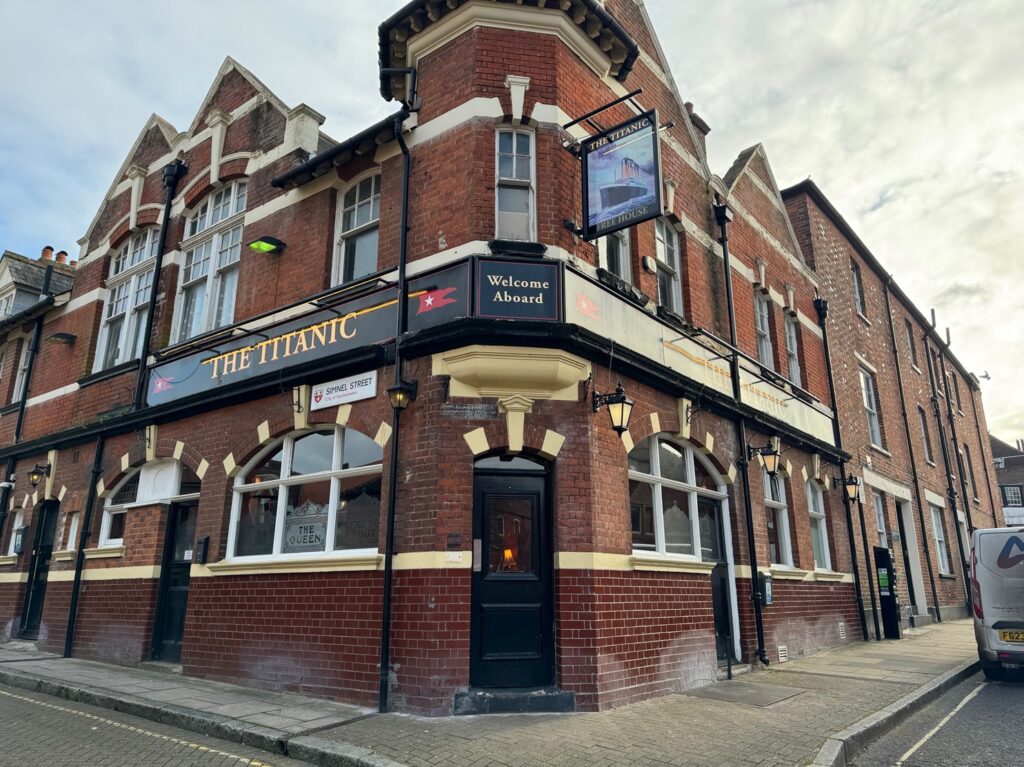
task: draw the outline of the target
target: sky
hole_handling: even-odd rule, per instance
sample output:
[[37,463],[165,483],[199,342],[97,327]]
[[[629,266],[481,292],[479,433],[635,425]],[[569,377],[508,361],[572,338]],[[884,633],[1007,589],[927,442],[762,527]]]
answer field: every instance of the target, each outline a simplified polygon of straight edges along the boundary
[[[722,176],[742,149],[761,141],[781,188],[811,177],[925,314],[934,306],[940,328],[950,327],[955,355],[981,379],[989,428],[1007,442],[1024,436],[1024,397],[1018,394],[1016,378],[1024,373],[1024,313],[1019,298],[1024,272],[1024,117],[1024,10],[1016,0],[646,0],[681,94],[713,128],[707,142],[711,169]],[[187,129],[226,54],[257,74],[289,107],[304,102],[327,116],[324,131],[343,139],[394,110],[378,94],[376,28],[406,0],[218,0],[180,0],[172,5],[118,2],[39,1],[3,4],[0,16],[6,39],[0,49],[0,247],[35,257],[46,243],[77,255],[77,241],[85,232],[125,155],[151,113],[156,112],[180,129]]]

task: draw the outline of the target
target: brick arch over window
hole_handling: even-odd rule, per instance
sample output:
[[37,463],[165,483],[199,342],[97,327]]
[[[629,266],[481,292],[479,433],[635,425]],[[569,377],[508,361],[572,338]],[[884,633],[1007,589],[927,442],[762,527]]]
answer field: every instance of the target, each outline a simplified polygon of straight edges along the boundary
[[[108,455],[106,461],[116,461],[116,466],[100,476],[103,486],[101,497],[105,497],[124,480],[148,462],[144,444],[133,445],[124,455]],[[158,438],[152,461],[176,460],[197,474],[202,481],[211,463],[192,446],[182,443],[179,451],[177,440],[166,438]],[[127,463],[124,458],[126,454]]]
[[698,450],[727,484],[731,481],[731,461],[724,460],[714,452],[715,444],[709,432],[702,432],[698,434],[696,430],[686,435],[679,412],[662,410],[640,415],[634,412],[630,420],[629,436],[634,446],[656,434],[664,434],[672,438],[685,441]]

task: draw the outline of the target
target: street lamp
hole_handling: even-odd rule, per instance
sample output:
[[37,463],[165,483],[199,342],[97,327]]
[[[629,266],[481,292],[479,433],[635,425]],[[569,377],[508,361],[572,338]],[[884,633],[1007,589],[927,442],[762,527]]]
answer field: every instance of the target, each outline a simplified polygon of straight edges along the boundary
[[844,478],[833,477],[833,487],[843,486],[846,497],[850,502],[855,502],[858,496],[860,480],[851,473]]
[[411,382],[403,380],[401,382],[387,389],[387,392],[393,408],[397,410],[403,410],[407,408],[410,403],[416,399],[418,387],[418,382],[414,380]]
[[748,445],[748,460],[752,460],[755,456],[760,455],[762,459],[765,470],[770,477],[775,477],[779,467],[779,462],[781,455],[772,442],[762,447],[755,447]]
[[627,397],[620,380],[617,385],[615,392],[611,394],[600,394],[594,389],[592,400],[592,406],[593,412],[598,412],[602,407],[607,406],[613,430],[620,436],[627,431],[632,410],[635,402]]
[[38,485],[44,478],[49,477],[51,468],[50,464],[46,463],[45,465],[36,464],[28,473],[29,482],[33,488],[37,487]]

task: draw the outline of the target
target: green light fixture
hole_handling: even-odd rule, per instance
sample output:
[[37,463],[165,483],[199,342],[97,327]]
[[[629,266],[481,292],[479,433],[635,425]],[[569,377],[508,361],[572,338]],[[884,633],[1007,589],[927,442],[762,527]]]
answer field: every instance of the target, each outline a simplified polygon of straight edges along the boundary
[[285,242],[277,238],[269,236],[265,236],[257,239],[249,243],[248,247],[257,252],[265,254],[276,254],[281,252],[286,246]]

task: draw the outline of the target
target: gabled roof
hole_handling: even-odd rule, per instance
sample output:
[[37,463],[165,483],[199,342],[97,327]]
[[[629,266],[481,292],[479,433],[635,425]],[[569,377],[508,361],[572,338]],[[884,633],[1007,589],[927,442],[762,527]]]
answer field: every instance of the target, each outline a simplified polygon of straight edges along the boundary
[[1015,447],[1010,445],[991,434],[989,434],[992,452],[994,458],[1024,458],[1024,452]]
[[74,278],[74,269],[66,264],[61,264],[51,260],[46,261],[31,259],[11,251],[4,251],[0,260],[0,274],[5,270],[10,274],[13,283],[17,286],[38,294],[42,291],[47,266],[52,266],[53,270],[49,290],[52,294],[60,294],[71,290]]
[[278,97],[260,80],[251,72],[228,55],[221,65],[215,78],[201,104],[189,128],[188,135],[193,135],[210,110],[210,104],[225,77],[234,71],[243,77],[259,94],[263,96],[276,108],[284,114],[288,113],[289,109],[285,103]]

